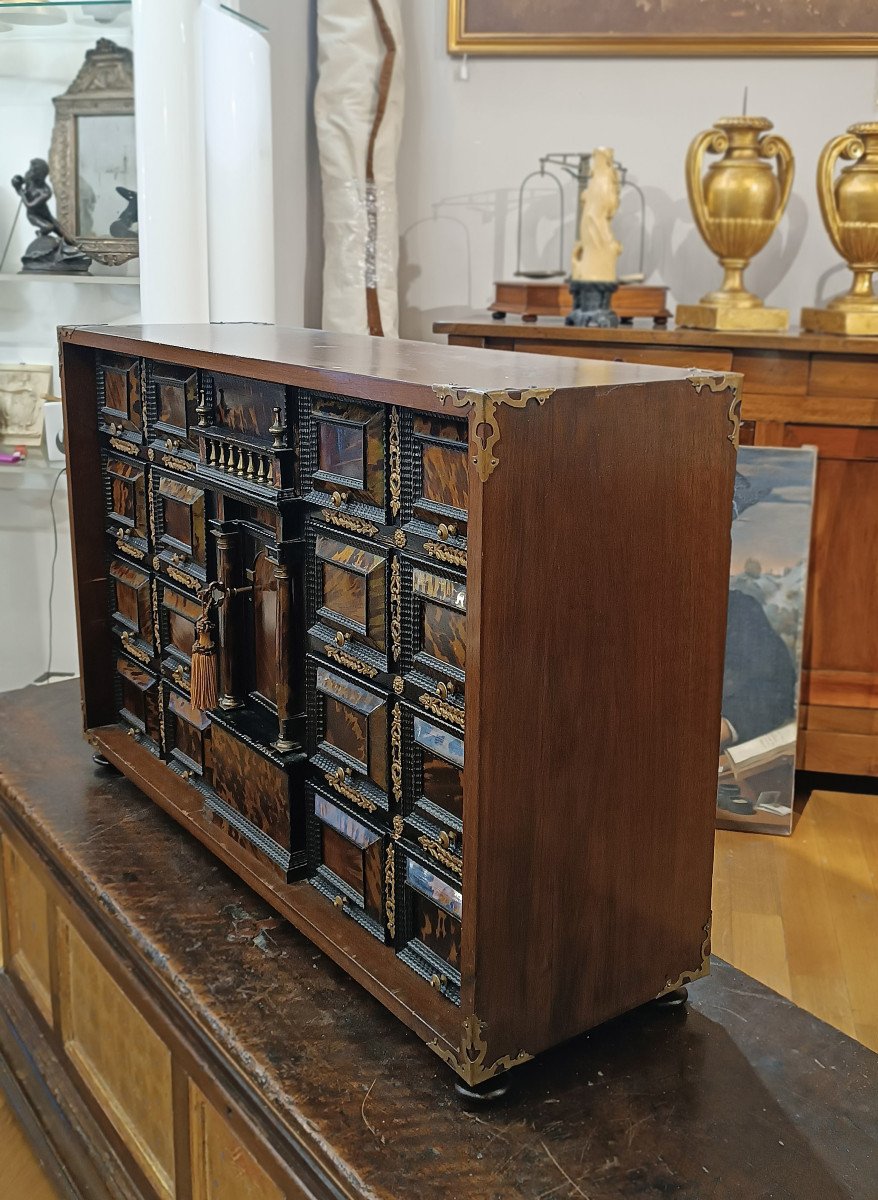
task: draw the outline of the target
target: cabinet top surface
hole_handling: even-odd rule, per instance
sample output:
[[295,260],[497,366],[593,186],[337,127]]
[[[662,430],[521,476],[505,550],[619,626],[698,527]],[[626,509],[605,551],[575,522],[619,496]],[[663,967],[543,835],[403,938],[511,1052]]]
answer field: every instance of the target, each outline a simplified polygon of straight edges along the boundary
[[[416,1195],[425,1200],[466,1196],[524,1198],[580,1194],[601,1200],[620,1195],[705,1197],[705,1178],[725,1196],[750,1194],[755,1179],[764,1195],[865,1200],[871,1196],[878,1136],[873,1102],[878,1058],[866,1049],[722,962],[692,988],[693,1008],[686,1020],[645,1009],[599,1028],[515,1071],[516,1089],[506,1105],[468,1114],[450,1095],[450,1072],[432,1052],[302,938],[124,778],[96,771],[80,731],[77,682],[72,681],[0,696],[0,815],[49,862],[87,921],[115,942],[214,1046],[218,1061],[231,1064],[257,1112],[270,1106],[309,1154],[344,1185],[331,1194],[379,1200]],[[262,920],[270,930],[268,954],[254,938]]]
[[633,325],[608,329],[565,326],[563,317],[542,316],[535,322],[524,321],[521,317],[510,315],[502,320],[492,319],[489,313],[475,312],[455,320],[434,322],[433,332],[447,336],[464,336],[525,341],[617,343],[622,347],[634,344],[717,347],[805,353],[811,352],[878,356],[878,337],[853,337],[807,333],[795,328],[785,332],[755,332],[709,331],[678,327],[654,328],[651,320],[636,320]]
[[354,393],[357,380],[370,380],[373,398],[392,400],[394,395],[380,396],[380,388],[429,391],[441,385],[487,392],[536,388],[571,389],[629,385],[685,378],[688,372],[674,368],[591,361],[506,352],[485,354],[482,350],[431,343],[268,325],[243,324],[147,325],[70,327],[61,331],[62,341],[123,353],[146,355],[268,380]]

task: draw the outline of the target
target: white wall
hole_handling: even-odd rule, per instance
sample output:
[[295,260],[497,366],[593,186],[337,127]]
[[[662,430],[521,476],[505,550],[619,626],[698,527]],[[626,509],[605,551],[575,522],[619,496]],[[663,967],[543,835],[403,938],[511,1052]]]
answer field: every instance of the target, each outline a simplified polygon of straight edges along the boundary
[[[840,267],[821,222],[814,183],[818,154],[828,139],[856,121],[875,119],[877,79],[875,60],[722,59],[468,59],[469,82],[459,80],[460,61],[446,55],[445,4],[403,4],[407,48],[406,113],[399,164],[401,336],[429,338],[434,320],[454,318],[491,301],[493,280],[510,277],[514,270],[517,192],[521,180],[547,151],[584,150],[608,144],[646,193],[648,209],[647,278],[670,286],[672,302],[693,301],[720,282],[721,272],[694,228],[686,196],[683,163],[690,139],[720,116],[740,112],[744,84],[749,85],[749,113],[768,116],[791,145],[798,165],[791,200],[777,233],[746,274],[747,284],[771,303],[792,309],[794,324],[800,307],[846,288],[849,275]],[[637,224],[631,191],[627,192],[615,227],[626,249],[620,271],[634,271]],[[531,205],[541,215],[536,238],[546,260],[558,252],[548,194]],[[570,248],[574,215],[569,202],[565,245]]]

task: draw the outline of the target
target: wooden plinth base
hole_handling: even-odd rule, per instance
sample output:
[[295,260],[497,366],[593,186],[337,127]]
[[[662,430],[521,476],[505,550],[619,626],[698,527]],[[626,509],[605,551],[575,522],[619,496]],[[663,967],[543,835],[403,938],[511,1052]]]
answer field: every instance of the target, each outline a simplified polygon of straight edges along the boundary
[[789,324],[789,311],[777,308],[738,308],[727,305],[690,304],[677,306],[675,318],[676,326],[682,327],[715,331],[785,331]]
[[803,330],[810,332],[846,336],[878,336],[878,308],[873,311],[847,311],[839,309],[819,308],[802,308],[800,318],[800,323]]

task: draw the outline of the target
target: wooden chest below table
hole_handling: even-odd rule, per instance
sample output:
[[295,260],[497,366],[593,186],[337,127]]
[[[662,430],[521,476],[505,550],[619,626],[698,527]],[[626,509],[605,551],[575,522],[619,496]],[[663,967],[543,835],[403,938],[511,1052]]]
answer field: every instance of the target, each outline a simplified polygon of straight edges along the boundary
[[[418,1033],[469,1084],[476,1085],[534,1054],[703,973],[708,953],[713,819],[737,408],[735,377],[652,368],[594,365],[257,326],[63,330],[61,339],[85,721],[93,745]],[[202,712],[193,669],[205,610],[212,619],[217,702]]]
[[510,318],[501,323],[476,313],[471,319],[438,323],[433,327],[454,345],[740,372],[743,376],[741,441],[766,446],[817,446],[818,462],[804,642],[798,766],[811,771],[878,775],[878,432],[878,339],[822,336],[809,334],[714,333],[685,329],[655,330],[650,327],[610,330],[567,327],[550,317],[534,325]]

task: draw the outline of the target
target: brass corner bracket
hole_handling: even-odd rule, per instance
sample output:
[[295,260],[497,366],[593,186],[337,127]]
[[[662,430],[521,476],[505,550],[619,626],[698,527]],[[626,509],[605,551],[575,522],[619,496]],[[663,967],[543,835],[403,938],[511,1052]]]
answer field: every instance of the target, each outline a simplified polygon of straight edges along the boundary
[[514,408],[523,409],[531,399],[542,405],[552,395],[555,389],[551,388],[542,389],[532,388],[519,391],[485,391],[450,385],[434,385],[432,390],[442,405],[449,401],[454,408],[472,407],[474,411],[472,434],[476,449],[472,460],[476,466],[481,482],[485,483],[499,463],[494,454],[494,449],[500,438],[497,410],[499,405],[504,404]]
[[657,995],[656,999],[676,990],[685,984],[706,976],[710,973],[711,932],[712,918],[711,914],[703,926],[704,938],[701,949],[701,961],[700,966],[691,971],[683,971],[676,980],[666,982],[666,984]]
[[732,428],[728,435],[728,439],[737,452],[739,445],[741,419],[741,400],[740,387],[742,376],[736,372],[713,373],[694,370],[686,378],[699,395],[705,386],[714,393],[730,390],[732,394],[727,416]]
[[488,1047],[484,1037],[485,1025],[476,1015],[470,1015],[462,1020],[460,1046],[457,1053],[441,1045],[436,1038],[428,1043],[429,1047],[471,1087],[495,1076],[506,1070],[531,1060],[534,1056],[521,1050],[516,1056],[505,1055],[486,1066]]

